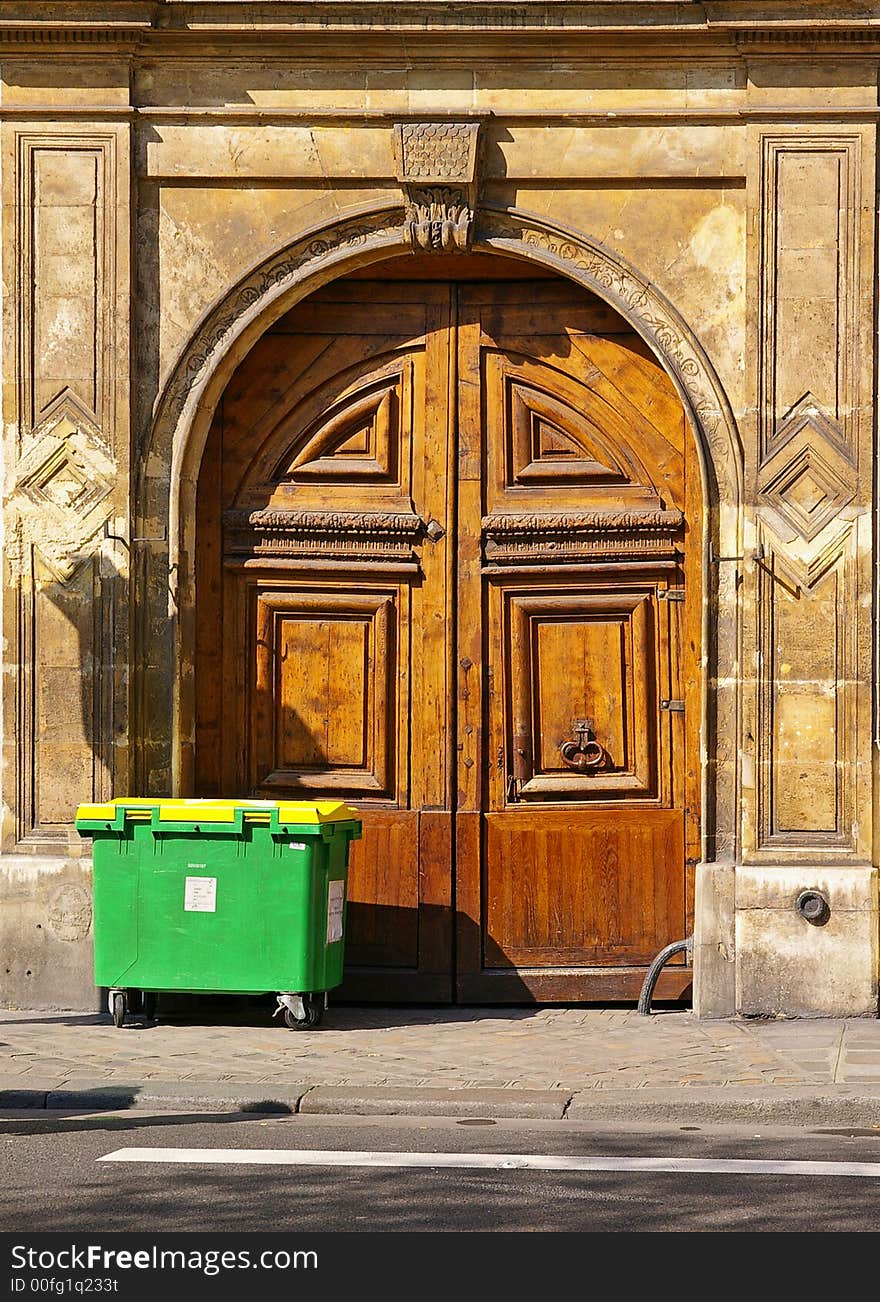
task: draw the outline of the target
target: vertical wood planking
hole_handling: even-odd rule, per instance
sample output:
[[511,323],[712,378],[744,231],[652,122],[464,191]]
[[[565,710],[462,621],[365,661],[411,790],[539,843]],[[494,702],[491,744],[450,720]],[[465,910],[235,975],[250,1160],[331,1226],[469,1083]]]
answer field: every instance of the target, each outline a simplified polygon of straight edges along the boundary
[[[625,510],[684,505],[683,422],[678,398],[643,346],[608,309],[564,284],[385,284],[363,278],[331,285],[279,322],[259,359],[248,360],[228,393],[238,450],[224,459],[224,496],[250,510],[415,511],[430,528],[418,539],[419,576],[383,593],[381,562],[357,576],[339,559],[310,574],[303,565],[240,572],[232,580],[241,593],[229,658],[244,635],[252,639],[255,704],[241,719],[268,792],[337,791],[361,809],[365,833],[352,855],[352,960],[345,991],[443,990],[455,948],[462,995],[492,999],[522,968],[539,973],[544,994],[572,989],[558,968],[646,963],[650,944],[683,934],[683,801],[673,751],[686,726],[680,715],[656,722],[659,697],[673,692],[681,608],[654,600],[658,576],[632,564],[624,576],[588,563],[554,569],[554,559],[484,578],[482,518],[489,509],[521,514],[584,509]],[[595,779],[562,765],[559,746],[581,717],[591,717],[614,753],[611,768]],[[266,764],[259,758],[274,729],[280,741]],[[265,692],[274,712],[269,727],[258,698]],[[227,660],[230,685],[244,671]],[[520,787],[508,798],[508,774]]]

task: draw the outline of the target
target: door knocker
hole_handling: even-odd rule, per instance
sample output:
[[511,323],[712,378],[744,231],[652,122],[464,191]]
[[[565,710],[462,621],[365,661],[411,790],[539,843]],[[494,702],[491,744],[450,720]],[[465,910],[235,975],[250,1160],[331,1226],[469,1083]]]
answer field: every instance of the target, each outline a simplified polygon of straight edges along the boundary
[[570,739],[561,743],[560,750],[564,763],[577,772],[593,774],[609,766],[611,758],[604,746],[595,738],[592,719],[574,719],[572,723],[572,731],[576,734],[577,740]]

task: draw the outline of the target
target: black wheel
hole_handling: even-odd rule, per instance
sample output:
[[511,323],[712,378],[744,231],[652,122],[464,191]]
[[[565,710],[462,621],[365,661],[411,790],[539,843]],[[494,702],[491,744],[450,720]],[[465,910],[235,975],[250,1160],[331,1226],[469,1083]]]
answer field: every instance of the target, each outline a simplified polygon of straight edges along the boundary
[[155,1020],[157,1004],[157,994],[153,991],[142,991],[142,1012],[145,1019],[150,1021]]
[[304,1030],[315,1029],[321,1022],[323,1011],[323,1001],[320,997],[312,995],[301,995],[305,1016],[301,1018],[296,1017],[291,1009],[285,1005],[284,1014],[284,1019],[288,1028],[292,1030]]
[[121,1028],[124,1023],[126,1011],[126,1000],[124,992],[118,991],[112,994],[111,1011],[115,1028]]

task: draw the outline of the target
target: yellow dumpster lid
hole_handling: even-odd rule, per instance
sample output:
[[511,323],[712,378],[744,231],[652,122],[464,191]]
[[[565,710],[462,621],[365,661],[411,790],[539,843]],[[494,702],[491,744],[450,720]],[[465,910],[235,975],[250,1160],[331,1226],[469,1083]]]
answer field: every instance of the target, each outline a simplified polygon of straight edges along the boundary
[[299,824],[317,824],[342,821],[359,817],[357,811],[340,801],[303,801],[240,799],[134,798],[117,798],[107,802],[82,804],[77,808],[76,821],[112,820],[121,807],[134,818],[151,818],[154,810],[158,809],[159,822],[199,822],[212,823],[235,822],[236,812],[243,809],[247,821],[269,822],[273,810],[278,810],[278,821]]

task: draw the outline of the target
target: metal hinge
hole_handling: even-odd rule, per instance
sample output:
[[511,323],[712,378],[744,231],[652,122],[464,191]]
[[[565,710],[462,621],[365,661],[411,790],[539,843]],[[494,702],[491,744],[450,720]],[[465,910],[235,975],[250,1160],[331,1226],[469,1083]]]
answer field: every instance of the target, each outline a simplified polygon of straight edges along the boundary
[[681,699],[661,699],[660,704],[660,709],[672,712],[684,712],[685,708],[685,702]]
[[658,591],[658,599],[679,602],[684,602],[685,598],[685,592],[684,588],[672,588]]

